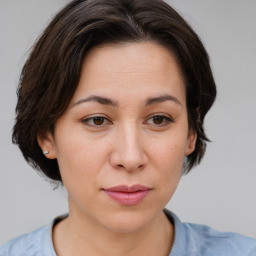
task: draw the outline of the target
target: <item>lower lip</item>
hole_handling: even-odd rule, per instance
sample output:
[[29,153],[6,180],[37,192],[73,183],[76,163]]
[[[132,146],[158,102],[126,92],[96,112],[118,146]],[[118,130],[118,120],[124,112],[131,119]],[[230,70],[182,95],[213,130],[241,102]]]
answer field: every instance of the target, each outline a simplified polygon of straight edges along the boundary
[[146,197],[150,190],[144,190],[133,192],[125,192],[111,191],[103,190],[108,196],[116,201],[120,204],[129,206],[138,204],[139,203]]

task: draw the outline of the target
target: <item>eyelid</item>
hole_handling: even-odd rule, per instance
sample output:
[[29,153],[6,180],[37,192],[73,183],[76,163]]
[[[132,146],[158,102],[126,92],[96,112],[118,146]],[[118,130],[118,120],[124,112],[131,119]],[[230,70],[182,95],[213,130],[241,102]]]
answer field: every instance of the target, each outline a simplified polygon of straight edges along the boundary
[[[102,114],[96,114],[94,115],[85,117],[81,119],[81,122],[90,127],[101,128],[107,125],[108,125],[113,123],[109,120],[110,119]],[[94,121],[92,120],[96,118],[100,118],[104,119],[104,123],[102,125],[90,124],[89,125],[89,121]],[[107,123],[107,124],[105,123],[106,121]]]
[[163,123],[159,124],[149,124],[151,125],[159,127],[167,125],[170,123],[173,123],[174,122],[174,118],[169,115],[161,113],[155,113],[151,115],[146,119],[147,120],[143,123],[145,123],[149,120],[155,117],[161,117],[165,119],[165,121]]
[[[102,128],[106,126],[106,125],[110,125],[114,123],[107,117],[103,114],[96,114],[94,115],[88,116],[81,119],[81,122],[87,126],[92,127],[98,128]],[[155,113],[150,115],[149,115],[143,123],[144,124],[146,124],[157,127],[165,126],[169,124],[174,122],[174,118],[169,115],[170,114],[159,113]],[[160,117],[164,119],[164,121],[163,122],[159,124],[149,123],[148,121],[154,118],[155,117]],[[94,121],[92,120],[97,118],[99,118],[104,119],[103,124],[98,124],[100,125],[94,124],[90,124],[90,121]]]

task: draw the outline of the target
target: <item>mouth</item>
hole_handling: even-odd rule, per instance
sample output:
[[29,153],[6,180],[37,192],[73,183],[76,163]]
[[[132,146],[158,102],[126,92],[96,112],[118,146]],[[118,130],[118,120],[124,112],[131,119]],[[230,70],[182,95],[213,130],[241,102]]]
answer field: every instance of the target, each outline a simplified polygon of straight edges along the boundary
[[108,188],[103,190],[109,197],[118,203],[122,205],[129,206],[135,205],[141,202],[148,194],[152,189],[148,187],[138,184],[131,186],[122,185]]

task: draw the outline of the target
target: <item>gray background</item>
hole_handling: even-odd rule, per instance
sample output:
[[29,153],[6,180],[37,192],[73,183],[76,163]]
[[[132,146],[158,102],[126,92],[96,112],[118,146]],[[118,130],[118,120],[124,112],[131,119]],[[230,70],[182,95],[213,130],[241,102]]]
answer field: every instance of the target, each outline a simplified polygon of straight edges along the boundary
[[[173,211],[184,221],[207,224],[221,231],[234,231],[256,238],[256,170],[255,165],[256,149],[256,86],[255,82],[256,52],[256,0],[227,0],[223,1],[205,0],[170,0],[169,3],[173,5],[193,27],[203,40],[209,53],[218,89],[218,98],[213,108],[206,119],[206,131],[213,142],[208,145],[207,153],[201,165],[195,169],[188,175],[183,177],[176,193],[168,206]],[[32,230],[51,221],[56,216],[67,212],[67,201],[64,189],[53,190],[53,186],[48,183],[27,165],[17,147],[11,144],[11,133],[16,102],[16,88],[20,71],[30,48],[34,41],[50,19],[68,1],[62,0],[0,0],[0,84],[1,88],[0,101],[0,114],[1,118],[0,139],[0,245],[13,237]]]

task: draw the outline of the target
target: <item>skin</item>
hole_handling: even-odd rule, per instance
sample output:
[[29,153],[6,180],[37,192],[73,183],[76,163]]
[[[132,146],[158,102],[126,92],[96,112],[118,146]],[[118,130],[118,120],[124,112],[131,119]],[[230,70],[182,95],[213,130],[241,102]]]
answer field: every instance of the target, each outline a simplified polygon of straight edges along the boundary
[[[62,178],[69,195],[69,216],[54,227],[53,232],[53,241],[57,255],[169,255],[174,237],[174,228],[172,223],[168,221],[162,210],[174,194],[180,179],[184,157],[194,151],[196,136],[188,127],[185,86],[180,69],[172,53],[164,47],[152,42],[140,42],[115,45],[105,45],[92,49],[87,55],[83,63],[78,87],[66,111],[56,122],[54,136],[49,132],[45,137],[37,137],[41,148],[49,151],[48,158],[52,159],[57,158]],[[129,185],[140,184],[152,189],[139,204],[128,206],[122,205],[107,196],[102,189],[120,185]],[[104,104],[108,101],[101,101],[90,98],[92,96],[104,97],[111,100],[113,104]]]

